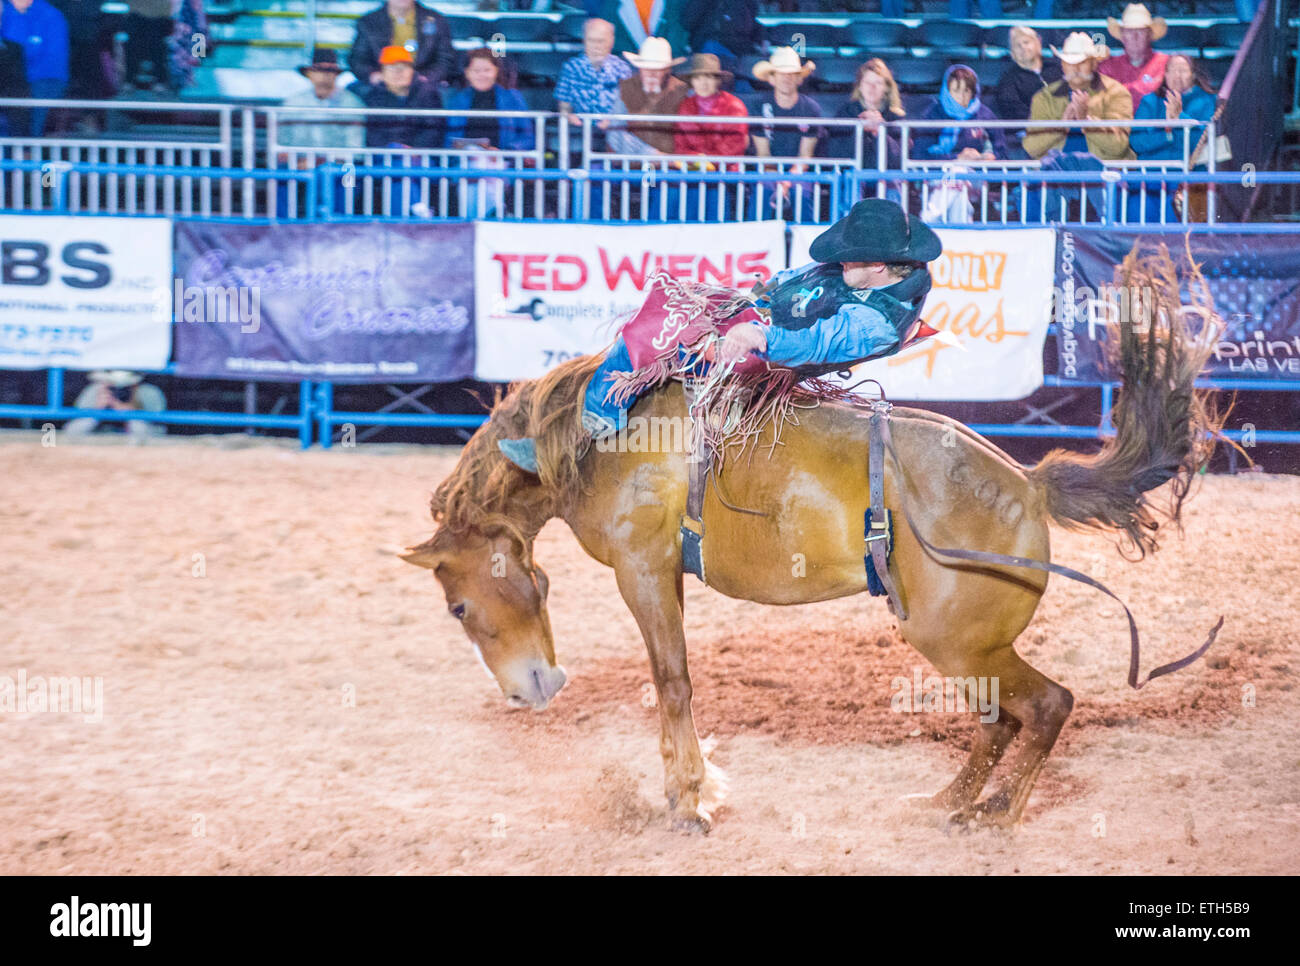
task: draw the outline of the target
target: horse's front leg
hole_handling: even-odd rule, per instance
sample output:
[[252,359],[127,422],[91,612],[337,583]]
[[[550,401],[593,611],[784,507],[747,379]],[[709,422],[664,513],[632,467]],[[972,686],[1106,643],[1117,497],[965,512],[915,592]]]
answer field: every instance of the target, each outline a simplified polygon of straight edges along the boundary
[[646,643],[658,697],[661,725],[661,749],[665,770],[665,786],[671,826],[679,829],[709,831],[715,810],[725,796],[725,775],[708,761],[696,734],[691,707],[692,689],[688,671],[680,595],[681,577],[675,554],[654,555],[660,559],[648,560],[644,544],[636,559],[615,567],[619,590],[641,629]]

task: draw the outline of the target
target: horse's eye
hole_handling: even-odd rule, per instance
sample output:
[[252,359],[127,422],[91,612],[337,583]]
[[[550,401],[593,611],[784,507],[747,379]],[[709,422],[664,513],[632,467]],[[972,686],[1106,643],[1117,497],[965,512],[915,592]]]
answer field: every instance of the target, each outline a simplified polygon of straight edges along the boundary
[[465,615],[465,606],[463,603],[459,603],[449,608],[452,615],[459,620],[463,620]]

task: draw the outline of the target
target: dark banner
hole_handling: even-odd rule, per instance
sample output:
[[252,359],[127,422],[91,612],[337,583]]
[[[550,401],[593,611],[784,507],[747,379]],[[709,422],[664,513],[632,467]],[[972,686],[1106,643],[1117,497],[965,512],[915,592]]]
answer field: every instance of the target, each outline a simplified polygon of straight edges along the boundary
[[473,224],[423,225],[365,224],[270,225],[262,226],[193,222],[176,223],[173,292],[175,363],[177,374],[201,377],[395,383],[449,381],[472,377],[474,369],[474,228]]
[[[1206,279],[1215,309],[1227,327],[1207,364],[1207,376],[1215,378],[1300,380],[1300,245],[1300,236],[1277,234],[1232,234],[1192,235],[1191,252]],[[1058,330],[1059,376],[1084,381],[1114,378],[1104,363],[1102,341],[1106,319],[1118,315],[1139,320],[1144,310],[1141,295],[1115,288],[1115,268],[1138,241],[1140,254],[1154,253],[1163,240],[1185,279],[1186,254],[1183,235],[1143,233],[1103,230],[1059,230],[1057,243],[1055,320]],[[1184,284],[1184,305],[1194,304]]]

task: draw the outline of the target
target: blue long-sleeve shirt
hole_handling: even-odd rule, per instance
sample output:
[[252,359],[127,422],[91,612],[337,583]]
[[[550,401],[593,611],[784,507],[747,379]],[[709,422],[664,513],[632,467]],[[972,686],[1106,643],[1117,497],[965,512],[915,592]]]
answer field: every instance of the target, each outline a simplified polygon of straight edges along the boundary
[[[1161,127],[1133,128],[1130,138],[1130,146],[1140,160],[1182,160],[1184,151],[1184,132],[1180,129],[1168,131]],[[1180,119],[1206,122],[1213,116],[1217,101],[1216,97],[1196,85],[1182,95],[1182,109]],[[1152,93],[1145,96],[1140,102],[1135,116],[1135,120],[1156,120],[1166,118],[1165,102]],[[1204,124],[1195,126],[1190,130],[1188,149],[1194,152],[1205,129]]]
[[0,33],[5,39],[20,44],[24,49],[27,81],[31,82],[41,80],[60,80],[66,82],[69,76],[69,35],[67,21],[63,14],[45,0],[35,0],[26,12],[20,12],[8,2],[4,3]]
[[[845,304],[832,316],[818,321],[803,329],[785,329],[774,325],[766,326],[767,349],[761,355],[775,363],[792,367],[810,364],[847,362],[868,357],[888,355],[898,349],[900,341],[898,332],[885,316],[874,308],[860,304]],[[819,267],[820,263],[814,262],[796,269],[785,270],[776,275],[771,284],[775,286],[793,277]]]

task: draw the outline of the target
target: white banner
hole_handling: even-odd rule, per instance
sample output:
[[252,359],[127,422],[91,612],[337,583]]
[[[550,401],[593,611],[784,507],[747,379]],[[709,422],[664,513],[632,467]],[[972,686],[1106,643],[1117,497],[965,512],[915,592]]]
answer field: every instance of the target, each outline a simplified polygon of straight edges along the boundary
[[171,223],[167,218],[34,216],[8,215],[0,217],[0,369],[66,368],[77,369],[160,369],[167,365],[171,346],[171,284],[172,250]]
[[[980,230],[936,227],[944,247],[943,255],[929,266],[934,286],[925,303],[924,319],[931,327],[953,333],[961,344],[953,347],[930,338],[898,354],[855,367],[851,382],[867,378],[878,380],[891,400],[997,401],[1023,398],[1043,386],[1042,349],[1051,314],[1054,271],[1055,233],[1053,229]],[[809,263],[808,246],[822,229],[815,226],[792,226],[791,268]],[[874,387],[866,386],[864,392],[874,394]]]
[[560,362],[605,348],[616,336],[613,320],[640,307],[647,278],[659,268],[676,277],[747,289],[758,279],[765,281],[785,266],[784,222],[755,223],[674,225],[594,225],[478,223],[475,247],[477,352],[476,377],[493,382],[536,377]]

